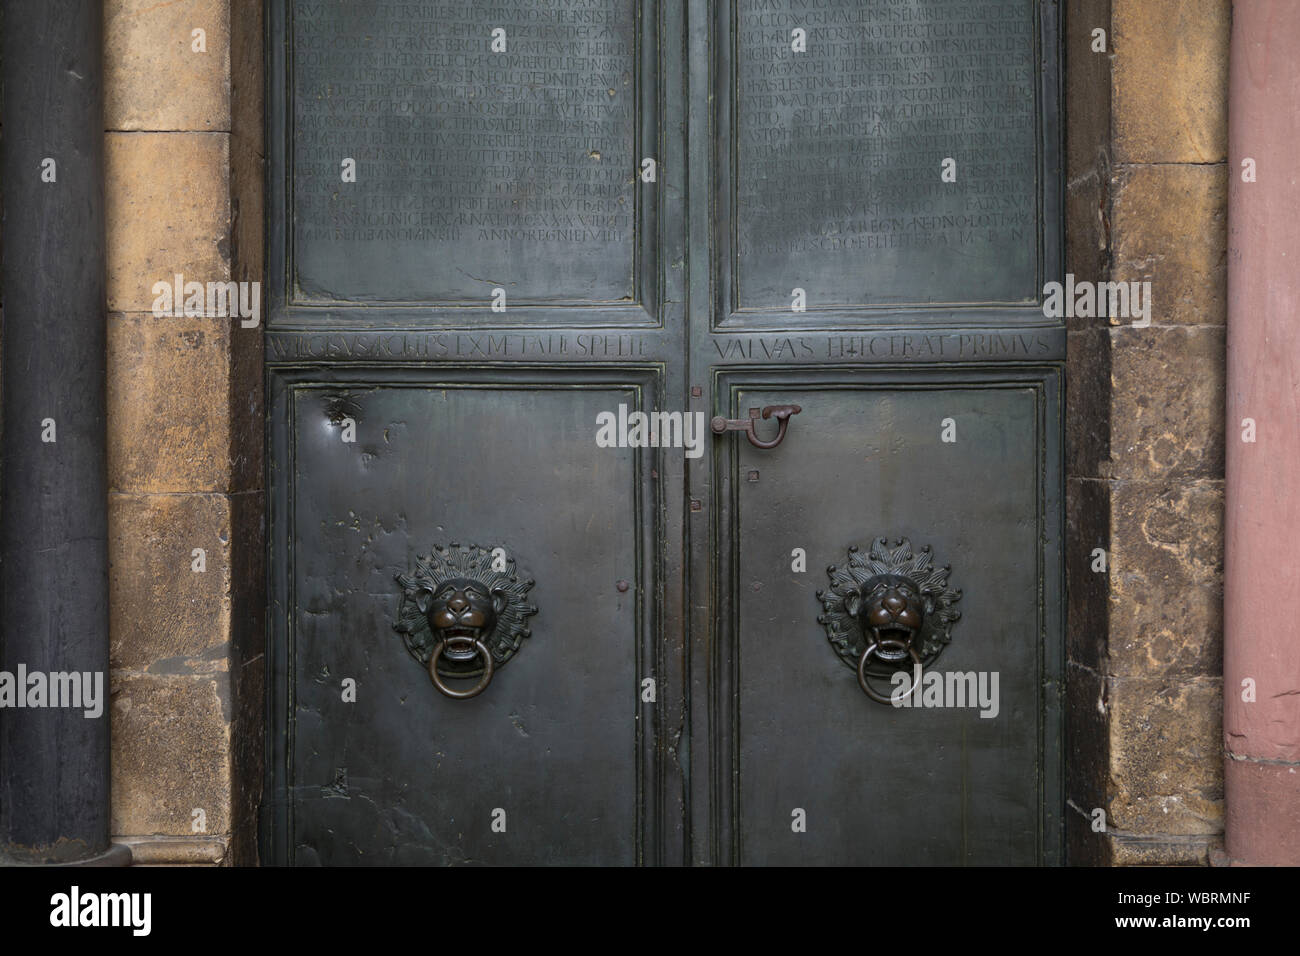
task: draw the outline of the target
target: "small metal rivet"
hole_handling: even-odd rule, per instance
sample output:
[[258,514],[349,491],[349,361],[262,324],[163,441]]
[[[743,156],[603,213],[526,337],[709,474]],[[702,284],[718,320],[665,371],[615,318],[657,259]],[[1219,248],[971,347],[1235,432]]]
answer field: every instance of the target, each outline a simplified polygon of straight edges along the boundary
[[692,512],[697,512],[702,511],[702,500],[692,498],[690,501],[690,508]]
[[628,591],[630,585],[628,581],[624,580],[620,580],[616,582],[616,587],[619,592],[624,592]]
[[755,482],[759,481],[759,472],[756,470],[752,470],[748,472],[747,480],[750,482]]
[[692,397],[702,397],[702,387],[698,386],[691,386],[691,393]]

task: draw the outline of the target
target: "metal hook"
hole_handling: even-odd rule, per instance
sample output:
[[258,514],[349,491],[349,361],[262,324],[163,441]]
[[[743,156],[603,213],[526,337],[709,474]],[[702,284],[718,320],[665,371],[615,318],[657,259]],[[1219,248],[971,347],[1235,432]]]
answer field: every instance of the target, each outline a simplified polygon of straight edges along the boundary
[[761,414],[762,419],[776,418],[778,422],[778,432],[772,440],[761,440],[757,435],[755,423],[760,416],[760,409],[750,407],[748,419],[727,419],[721,416],[714,417],[709,425],[715,434],[722,434],[728,431],[741,431],[745,433],[750,443],[757,448],[768,449],[778,446],[784,439],[791,415],[799,414],[802,410],[799,405],[779,405],[762,407]]

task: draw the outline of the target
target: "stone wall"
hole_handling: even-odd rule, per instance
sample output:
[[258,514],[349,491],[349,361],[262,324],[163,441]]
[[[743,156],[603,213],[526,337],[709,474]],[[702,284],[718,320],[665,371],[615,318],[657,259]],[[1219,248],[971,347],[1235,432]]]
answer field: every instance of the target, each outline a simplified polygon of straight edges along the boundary
[[[1230,0],[1066,0],[1067,270],[1080,280],[1150,281],[1152,300],[1150,327],[1140,328],[1126,318],[1072,319],[1070,324],[1067,425],[1068,708],[1067,775],[1069,861],[1076,864],[1203,863],[1222,842],[1223,792],[1221,725],[1225,322],[1226,314],[1227,82]],[[1106,54],[1091,52],[1094,28],[1106,30]],[[1094,548],[1106,549],[1107,571],[1093,571]],[[1105,833],[1093,828],[1094,808],[1105,809]]]
[[[107,0],[105,14],[108,379],[113,833],[132,847],[138,863],[253,862],[256,857],[255,810],[261,783],[263,670],[263,529],[261,328],[242,328],[237,318],[157,318],[152,312],[155,281],[262,280],[262,7],[254,0]],[[203,549],[206,570],[195,571],[195,549]],[[195,29],[204,31],[202,51],[196,49]]]

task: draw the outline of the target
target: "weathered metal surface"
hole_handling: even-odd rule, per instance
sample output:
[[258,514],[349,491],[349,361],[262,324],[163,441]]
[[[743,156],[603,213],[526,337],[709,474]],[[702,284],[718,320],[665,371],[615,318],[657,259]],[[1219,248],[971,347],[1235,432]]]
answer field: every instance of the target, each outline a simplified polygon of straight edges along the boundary
[[[271,190],[269,332],[275,619],[266,855],[281,861],[701,862],[1056,862],[1060,843],[1060,381],[1065,329],[1043,316],[1037,290],[1061,269],[1056,1],[793,4],[551,1],[497,24],[462,4],[441,19],[397,23],[326,4],[290,4],[271,19]],[[1001,714],[867,706],[814,619],[815,574],[790,571],[790,550],[802,547],[814,569],[882,531],[929,543],[961,573],[963,637],[944,652],[944,667],[1003,672]],[[541,583],[530,644],[472,701],[432,695],[390,629],[393,578],[435,541],[500,546]],[[620,405],[717,419],[748,434],[716,437],[698,462],[675,448],[598,448],[594,417]],[[369,446],[347,448],[320,422],[329,390],[348,391],[368,419]],[[323,670],[363,674],[379,698],[341,713]],[[580,199],[602,223],[580,242],[537,216],[567,216]],[[508,794],[530,807],[526,824],[494,834],[487,818]],[[535,152],[534,160],[467,168],[475,149]],[[883,674],[907,651],[886,632],[874,643]],[[789,412],[765,429],[743,413],[764,405]],[[364,144],[355,184],[339,178],[352,144]],[[478,668],[465,634],[447,671]],[[531,81],[519,56],[560,56]],[[370,38],[349,58],[329,49],[343,35]],[[367,222],[389,202],[400,202],[394,222]],[[943,418],[956,418],[960,440],[940,442]],[[807,52],[792,50],[792,29],[807,29]],[[491,52],[494,27],[504,26],[506,53]],[[808,811],[806,831],[791,830],[794,808]]]
[[[778,451],[759,451],[739,442],[715,444],[719,494],[714,545],[729,601],[722,605],[716,664],[720,755],[734,799],[723,836],[742,864],[1029,864],[1052,859],[1060,840],[1055,738],[1060,686],[1060,495],[1059,372],[1045,367],[990,372],[940,370],[825,376],[812,383],[790,373],[720,372],[719,391],[733,409],[795,399],[806,409]],[[868,704],[840,654],[827,653],[827,634],[815,617],[815,595],[829,564],[842,562],[847,549],[883,526],[927,543],[962,575],[961,620],[950,643],[922,630],[918,653],[943,649],[924,676],[944,681],[942,692],[924,684],[903,707]],[[940,441],[944,418],[955,419],[955,443]],[[807,830],[791,829],[794,811],[802,811]],[[805,554],[807,571],[796,570],[796,548]],[[761,481],[744,480],[757,467]]]
[[370,6],[313,2],[288,2],[273,27],[284,40],[293,93],[280,122],[288,157],[281,172],[287,215],[284,225],[285,302],[307,324],[320,320],[325,309],[368,306],[372,322],[399,325],[433,305],[472,325],[553,324],[555,307],[567,307],[578,324],[655,326],[660,296],[660,242],[656,189],[643,189],[643,160],[666,161],[653,104],[660,94],[658,18],[634,0],[608,0],[598,5],[562,0],[541,0],[528,5],[488,7],[472,4]]
[[[906,4],[833,0],[809,10],[790,0],[729,0],[701,16],[691,57],[712,61],[716,156],[708,171],[718,222],[712,237],[713,309],[710,326],[730,330],[850,328],[890,325],[906,329],[964,326],[1009,327],[1043,325],[1038,292],[1059,263],[1059,229],[1047,227],[1060,214],[1056,4],[1019,0],[991,5],[945,0]],[[795,52],[796,30],[806,31],[807,52]],[[796,289],[803,291],[802,312],[791,317]]]
[[[606,381],[571,388],[541,381],[396,379],[370,371],[362,381],[329,384],[307,371],[281,381],[273,397],[277,431],[276,460],[287,463],[277,500],[274,556],[286,598],[274,669],[281,702],[274,708],[275,782],[288,797],[282,818],[272,822],[285,840],[279,859],[296,863],[636,863],[644,849],[643,807],[655,805],[655,777],[643,775],[641,756],[655,742],[634,717],[639,674],[652,672],[654,564],[646,559],[663,547],[652,521],[656,506],[633,449],[603,449],[592,443],[590,423],[609,404],[638,406],[654,394],[652,378],[633,388]],[[473,699],[451,700],[432,690],[428,671],[412,664],[411,637],[391,628],[399,595],[392,583],[431,536],[491,542],[517,561],[520,581],[500,614],[512,633],[478,634],[505,662],[486,691]],[[543,478],[560,483],[578,505],[524,496],[525,483]],[[347,444],[330,412],[344,393],[355,417],[357,442]],[[545,610],[534,617],[522,597],[524,576],[540,578]],[[522,653],[505,654],[526,617],[534,634]],[[450,561],[446,572],[479,577],[460,562]],[[616,588],[619,579],[636,582],[627,593]]]
[[[733,311],[790,308],[792,287],[807,289],[811,321],[819,310],[913,303],[1035,302],[1038,294],[1036,50],[1034,0],[1009,0],[992,6],[949,0],[902,4],[828,0],[811,9],[801,0],[738,1],[733,6],[734,85],[730,89],[733,189],[729,197],[735,242],[727,249]],[[807,33],[806,52],[796,49],[795,29]]]
[[[692,662],[693,685],[705,689],[708,724],[693,723],[692,858],[700,862],[874,863],[1055,862],[1061,860],[1061,370],[1063,329],[1043,315],[1038,290],[1061,270],[1058,4],[830,3],[815,10],[739,1],[689,11],[690,59],[711,64],[711,82],[691,86],[690,112],[709,119],[691,128],[714,148],[691,153],[691,195],[710,195],[713,208],[691,220],[690,274],[710,276],[688,303],[691,379],[704,387],[706,414],[730,418],[749,407],[796,402],[804,409],[780,448],[762,453],[738,441],[717,442],[711,468],[691,471],[693,545],[691,633],[710,635]],[[1010,670],[997,719],[954,709],[871,706],[824,645],[826,638],[808,610],[818,583],[791,566],[798,547],[812,570],[842,558],[846,548],[884,530],[928,543],[960,572],[964,621],[941,666],[956,671]],[[962,152],[995,110],[1017,126],[998,146],[1004,169],[980,169],[983,148]],[[982,215],[990,199],[1007,211],[991,229],[936,224],[929,216]],[[872,135],[845,135],[844,121],[881,125]],[[941,442],[944,418],[958,420],[958,442]],[[793,53],[793,29],[807,28],[808,53]],[[963,422],[994,431],[986,445]],[[955,159],[955,182],[942,177],[947,158]],[[1005,508],[989,506],[1013,491],[1020,496]]]

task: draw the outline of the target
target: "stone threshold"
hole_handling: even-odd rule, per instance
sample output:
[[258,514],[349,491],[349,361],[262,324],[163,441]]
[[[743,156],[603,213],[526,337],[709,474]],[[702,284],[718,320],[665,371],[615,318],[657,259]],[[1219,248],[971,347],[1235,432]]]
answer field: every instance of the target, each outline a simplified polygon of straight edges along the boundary
[[227,845],[224,839],[153,835],[149,836],[114,836],[114,843],[127,845],[132,851],[132,865],[220,865],[226,857]]

